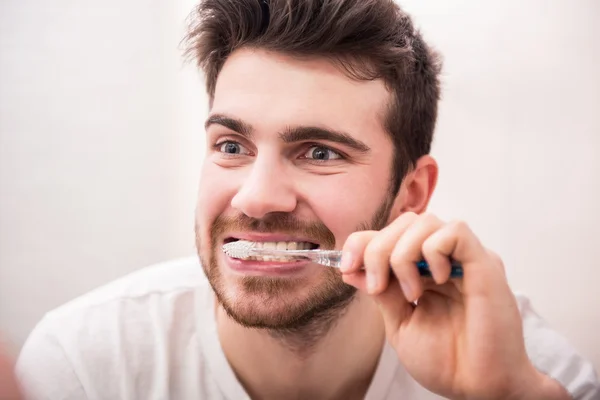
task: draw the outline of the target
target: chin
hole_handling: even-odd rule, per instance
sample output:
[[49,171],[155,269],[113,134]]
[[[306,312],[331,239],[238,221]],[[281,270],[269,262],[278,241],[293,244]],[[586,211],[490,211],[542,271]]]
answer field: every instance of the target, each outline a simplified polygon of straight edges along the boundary
[[290,312],[291,306],[295,301],[288,299],[282,299],[278,302],[275,298],[268,302],[263,301],[260,296],[250,295],[239,301],[220,301],[221,305],[228,315],[231,318],[240,325],[251,328],[262,328],[274,330],[284,329],[293,325],[297,319],[298,312],[295,310]]
[[264,277],[228,277],[231,279],[223,279],[222,284],[215,292],[220,305],[233,320],[243,326],[253,328],[263,328],[273,330],[287,330],[300,328],[324,317],[329,319],[350,304],[356,292],[354,288],[345,284],[338,275],[323,274],[317,282],[312,282],[308,279],[299,279]]
[[254,327],[268,327],[275,328],[281,325],[285,325],[295,318],[301,308],[305,308],[307,303],[313,303],[315,299],[311,299],[311,293],[314,289],[315,283],[303,278],[287,278],[256,276],[227,276],[223,276],[221,289],[216,292],[218,300],[230,317],[242,325]]

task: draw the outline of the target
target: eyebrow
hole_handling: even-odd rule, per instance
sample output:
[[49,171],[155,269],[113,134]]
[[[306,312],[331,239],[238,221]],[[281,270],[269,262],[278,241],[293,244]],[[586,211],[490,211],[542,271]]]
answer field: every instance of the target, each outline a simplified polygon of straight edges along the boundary
[[[292,143],[301,141],[324,140],[344,145],[361,153],[368,153],[371,149],[363,142],[354,138],[347,133],[319,127],[309,126],[297,126],[286,128],[278,137],[285,143]],[[214,124],[220,125],[252,140],[254,130],[252,126],[238,119],[227,116],[223,114],[212,114],[207,120],[205,124],[205,129]]]
[[296,127],[290,127],[278,135],[286,143],[291,143],[301,141],[320,140],[324,140],[341,144],[362,153],[368,153],[371,149],[363,142],[354,138],[350,135],[344,132],[337,131],[318,127],[306,126],[300,126]]
[[251,125],[244,122],[238,119],[229,117],[225,115],[221,114],[214,114],[209,117],[205,123],[205,129],[207,129],[214,124],[223,126],[239,134],[248,138],[248,139],[252,139],[253,135],[253,128]]

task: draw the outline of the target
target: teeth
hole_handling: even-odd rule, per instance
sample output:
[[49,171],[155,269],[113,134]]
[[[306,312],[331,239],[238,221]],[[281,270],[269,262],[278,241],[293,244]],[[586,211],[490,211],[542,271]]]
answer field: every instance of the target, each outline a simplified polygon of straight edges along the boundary
[[[298,242],[292,241],[288,242],[280,241],[278,242],[252,242],[256,249],[288,250],[308,250],[312,247],[311,243],[305,242]],[[252,256],[245,259],[255,261],[263,261],[267,262],[271,261],[280,262],[288,262],[297,260],[293,257],[277,256],[271,256],[266,255],[262,256]]]
[[307,250],[311,249],[311,244],[308,242],[285,242],[282,241],[278,242],[252,242],[255,248],[260,249],[286,250]]
[[267,256],[250,256],[246,258],[244,258],[244,260],[255,261],[270,261],[283,262],[287,262],[296,261],[296,259],[292,257],[279,257]]
[[277,242],[264,242],[263,244],[263,248],[266,249],[276,249],[277,247]]

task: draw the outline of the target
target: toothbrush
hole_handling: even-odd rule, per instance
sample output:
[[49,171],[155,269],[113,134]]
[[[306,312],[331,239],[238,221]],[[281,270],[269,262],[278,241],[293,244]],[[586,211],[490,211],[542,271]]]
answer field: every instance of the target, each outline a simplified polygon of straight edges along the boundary
[[[313,262],[321,265],[335,268],[339,268],[341,264],[342,251],[330,250],[322,250],[318,249],[312,250],[282,250],[267,248],[256,248],[254,242],[240,240],[222,245],[222,249],[225,254],[233,258],[244,259],[253,256],[288,257],[301,258],[307,259]],[[431,277],[432,275],[428,265],[425,260],[415,263],[421,276],[426,277]],[[463,278],[463,273],[462,265],[452,261],[450,278]]]

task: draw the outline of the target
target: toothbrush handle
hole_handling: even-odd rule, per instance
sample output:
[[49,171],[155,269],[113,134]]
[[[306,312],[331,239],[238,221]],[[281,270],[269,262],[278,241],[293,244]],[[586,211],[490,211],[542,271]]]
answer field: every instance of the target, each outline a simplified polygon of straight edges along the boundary
[[[325,251],[316,252],[310,257],[312,261],[326,266],[337,267],[341,264],[341,252]],[[419,273],[423,277],[432,277],[431,271],[427,262],[423,260],[416,263]],[[453,261],[451,264],[451,271],[450,278],[463,278],[463,267],[458,263]]]
[[[461,265],[456,262],[451,262],[451,269],[450,278],[463,278],[463,269]],[[430,272],[429,266],[425,261],[421,261],[417,263],[417,267],[421,276],[426,277],[432,277],[431,270]]]

